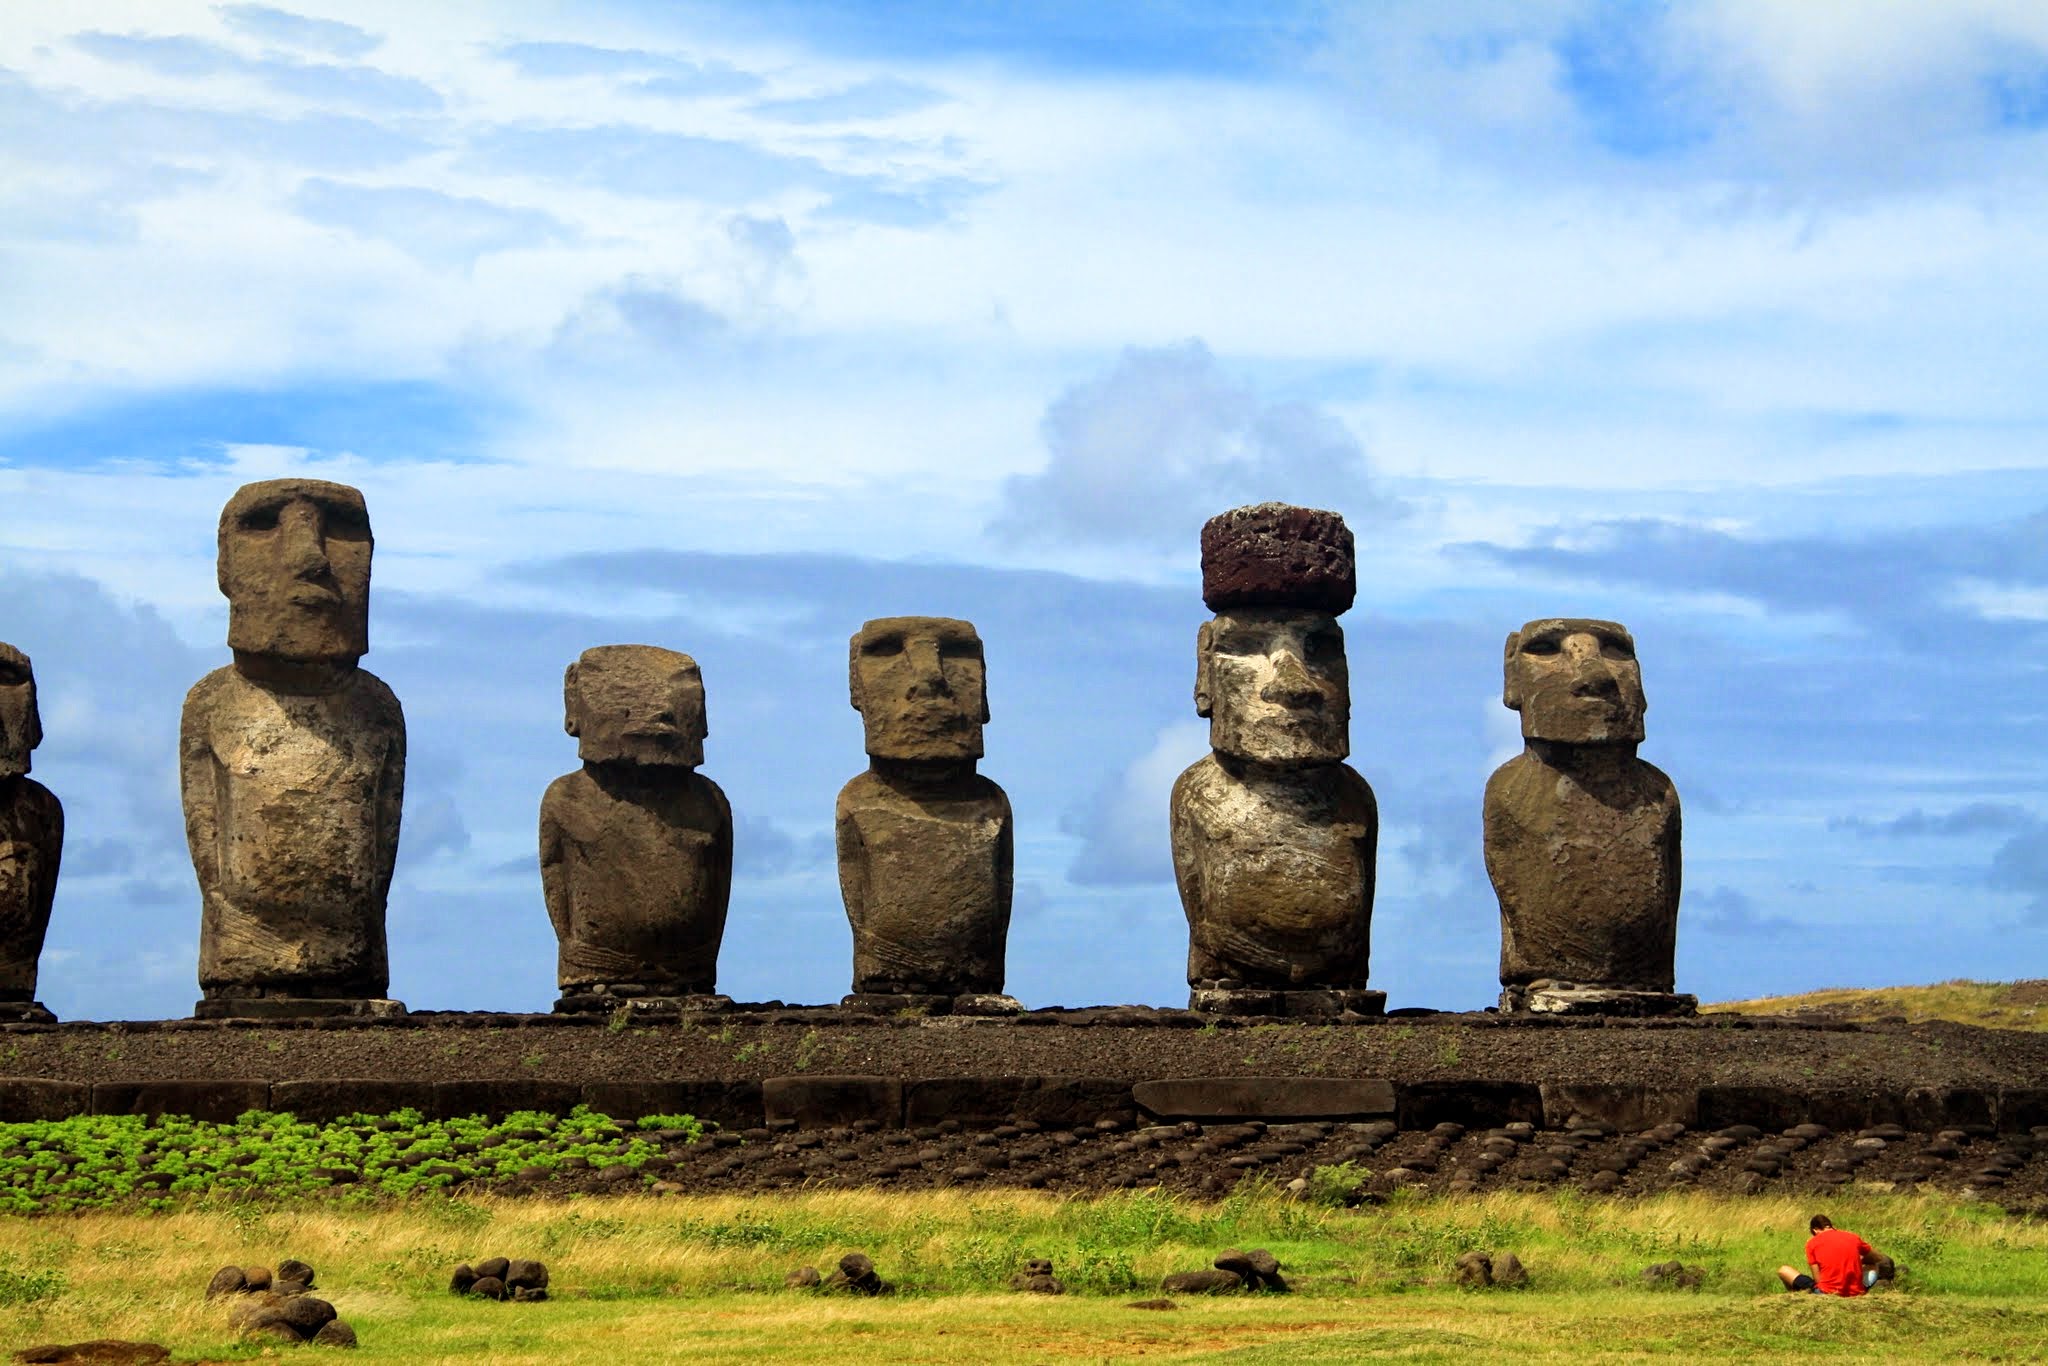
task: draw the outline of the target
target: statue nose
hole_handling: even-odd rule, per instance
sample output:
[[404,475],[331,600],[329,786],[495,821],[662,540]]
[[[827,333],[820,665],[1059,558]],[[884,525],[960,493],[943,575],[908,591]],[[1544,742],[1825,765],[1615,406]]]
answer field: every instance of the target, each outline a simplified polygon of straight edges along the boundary
[[296,505],[286,508],[280,517],[285,547],[285,569],[297,578],[314,579],[325,575],[330,568],[318,511],[303,505]]
[[951,695],[936,644],[912,644],[905,646],[910,667],[911,679],[906,695],[912,699],[946,697]]
[[1291,652],[1283,652],[1276,662],[1272,676],[1261,688],[1260,696],[1263,701],[1290,707],[1305,707],[1320,702],[1323,696],[1322,691],[1308,673],[1299,658]]

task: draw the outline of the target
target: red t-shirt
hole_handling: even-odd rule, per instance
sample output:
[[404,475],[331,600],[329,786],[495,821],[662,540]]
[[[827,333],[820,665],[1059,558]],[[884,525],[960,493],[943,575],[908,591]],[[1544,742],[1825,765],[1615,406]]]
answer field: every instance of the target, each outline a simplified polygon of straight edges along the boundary
[[1806,1244],[1805,1256],[1810,1265],[1817,1267],[1817,1286],[1821,1293],[1848,1297],[1863,1295],[1863,1256],[1867,1253],[1875,1257],[1874,1251],[1859,1235],[1845,1229],[1829,1228],[1815,1233]]

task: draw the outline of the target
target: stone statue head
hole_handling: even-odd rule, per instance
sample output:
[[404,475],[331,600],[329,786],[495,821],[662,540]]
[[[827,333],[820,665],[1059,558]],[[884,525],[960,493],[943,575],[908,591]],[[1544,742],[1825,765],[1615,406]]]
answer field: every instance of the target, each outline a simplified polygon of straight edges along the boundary
[[1520,714],[1525,738],[1573,744],[1634,744],[1643,740],[1646,701],[1632,635],[1620,624],[1606,620],[1557,618],[1532,620],[1506,638],[1504,653],[1504,705]]
[[1198,632],[1195,701],[1198,714],[1210,719],[1212,749],[1259,763],[1288,766],[1338,762],[1348,757],[1349,687],[1343,632],[1332,613],[1291,608],[1251,607],[1221,611]]
[[11,645],[0,641],[0,779],[28,774],[31,767],[31,751],[41,743],[42,735],[32,666],[28,657]]
[[564,674],[565,731],[578,739],[579,758],[585,762],[622,762],[643,765],[694,768],[702,764],[708,727],[704,688],[698,664],[686,654],[647,645],[610,645],[586,649]]
[[352,487],[326,481],[292,478],[253,482],[236,491],[222,511],[218,536],[218,584],[230,604],[228,643],[236,651],[294,661],[353,661],[368,651],[367,616],[372,546],[371,530],[363,496]]
[[979,759],[983,753],[982,725],[989,720],[983,643],[970,622],[939,617],[892,617],[867,621],[849,640],[850,701],[864,719],[866,752],[873,757],[902,760],[957,761]]

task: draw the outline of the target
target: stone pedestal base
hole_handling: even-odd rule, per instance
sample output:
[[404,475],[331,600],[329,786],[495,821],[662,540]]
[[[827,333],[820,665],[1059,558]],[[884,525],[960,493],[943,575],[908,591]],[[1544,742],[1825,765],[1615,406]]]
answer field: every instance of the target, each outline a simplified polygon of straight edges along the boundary
[[1505,986],[1500,999],[1500,1011],[1510,1014],[1597,1015],[1632,1017],[1663,1016],[1690,1016],[1697,1013],[1696,995],[1601,987],[1561,981],[1540,980],[1531,984]]
[[0,1023],[22,1023],[49,1024],[57,1022],[55,1015],[39,1002],[31,1000],[19,1001],[0,1001]]
[[212,997],[196,1002],[193,1014],[194,1019],[252,1019],[257,1020],[315,1018],[402,1018],[408,1013],[404,1004],[395,1000],[379,998],[314,998],[271,996],[267,997]]
[[1196,984],[1191,988],[1189,1010],[1209,1014],[1296,1018],[1328,1018],[1348,1013],[1377,1016],[1385,1013],[1386,993],[1372,989],[1276,989],[1235,986],[1230,987]]
[[854,992],[842,998],[842,1008],[866,1013],[890,1015],[904,1014],[976,1016],[988,1017],[1021,1014],[1025,1008],[1015,998],[999,993],[971,993],[954,996],[931,994]]
[[577,1015],[592,1014],[612,1015],[623,1007],[633,1017],[656,1019],[674,1018],[687,1013],[716,1013],[732,1009],[734,1003],[730,997],[716,993],[695,993],[679,995],[621,995],[608,992],[581,991],[564,994],[554,1005],[553,1013]]

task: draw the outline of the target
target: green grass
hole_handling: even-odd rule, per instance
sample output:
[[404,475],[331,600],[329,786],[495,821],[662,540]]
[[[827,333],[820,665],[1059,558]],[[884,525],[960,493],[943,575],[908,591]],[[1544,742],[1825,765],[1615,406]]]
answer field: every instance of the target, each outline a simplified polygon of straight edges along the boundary
[[[1693,1191],[1633,1201],[1514,1194],[1412,1198],[1355,1210],[1287,1199],[1258,1186],[1222,1202],[1198,1203],[1151,1192],[1072,1200],[1031,1192],[809,1192],[777,1197],[611,1197],[556,1201],[420,1196],[363,1206],[319,1198],[181,1200],[175,1209],[0,1217],[0,1344],[124,1337],[165,1342],[185,1361],[252,1357],[200,1293],[216,1266],[301,1257],[316,1266],[321,1290],[362,1335],[362,1361],[549,1362],[572,1360],[835,1363],[1117,1361],[1296,1363],[1357,1360],[1595,1362],[1659,1358],[1732,1361],[2025,1359],[2048,1337],[2048,1226],[1931,1196],[1844,1192],[1824,1207],[1903,1264],[1900,1286],[1854,1303],[1783,1294],[1771,1272],[1798,1257],[1811,1207],[1784,1197],[1720,1200]],[[1168,1271],[1200,1267],[1225,1245],[1272,1248],[1297,1288],[1293,1295],[1184,1300],[1173,1313],[1127,1309]],[[554,1300],[533,1306],[460,1300],[444,1293],[453,1264],[489,1255],[536,1256],[549,1262]],[[846,1300],[779,1288],[795,1265],[828,1266],[858,1248],[900,1289],[885,1300]],[[1468,1248],[1516,1252],[1535,1278],[1528,1290],[1472,1292],[1450,1283],[1451,1261]],[[1071,1293],[1057,1300],[1011,1294],[1001,1288],[1026,1256],[1050,1256]],[[1707,1270],[1701,1291],[1653,1290],[1638,1279],[1642,1266],[1673,1257]]]
[[1702,1013],[1819,1015],[1847,1021],[1868,1022],[1887,1017],[1903,1017],[1912,1023],[1944,1021],[1990,1028],[2033,1031],[2048,1030],[2048,980],[2037,979],[2000,983],[1958,979],[1933,985],[1874,988],[1831,988],[1794,995],[1703,1005]]

